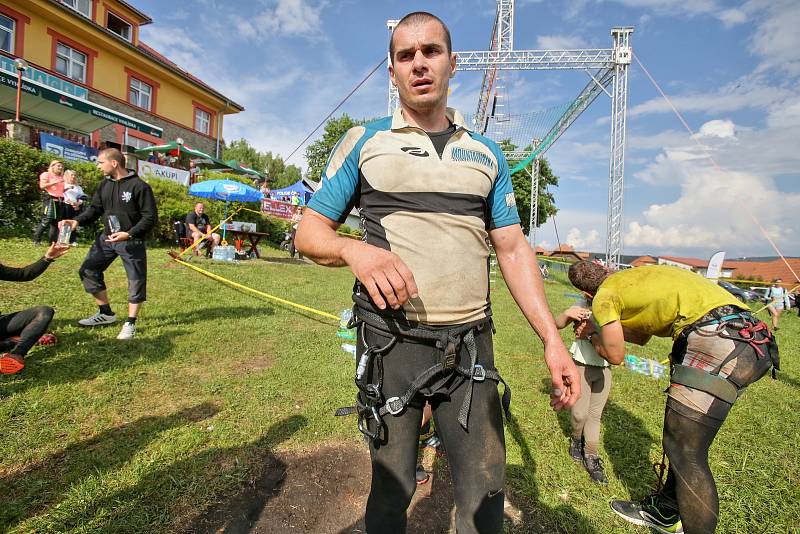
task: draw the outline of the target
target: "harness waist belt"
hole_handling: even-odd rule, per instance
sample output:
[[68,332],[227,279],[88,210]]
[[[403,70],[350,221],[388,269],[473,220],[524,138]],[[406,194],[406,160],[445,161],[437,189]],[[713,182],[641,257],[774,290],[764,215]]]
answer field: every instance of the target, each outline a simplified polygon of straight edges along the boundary
[[703,391],[716,397],[732,405],[739,396],[739,390],[728,380],[698,368],[675,364],[672,369],[671,382]]

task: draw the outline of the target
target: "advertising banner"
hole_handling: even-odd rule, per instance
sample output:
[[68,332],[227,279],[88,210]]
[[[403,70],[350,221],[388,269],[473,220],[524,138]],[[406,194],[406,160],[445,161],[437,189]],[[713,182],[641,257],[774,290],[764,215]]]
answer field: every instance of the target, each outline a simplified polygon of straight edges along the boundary
[[724,261],[725,253],[723,250],[714,254],[709,260],[708,268],[707,269],[706,278],[713,279],[717,279],[721,277],[722,271],[722,265]]
[[92,162],[97,160],[98,150],[94,148],[49,134],[43,133],[39,133],[41,150],[53,153],[60,158],[77,161]]
[[139,175],[142,179],[147,180],[153,177],[171,180],[188,187],[190,179],[190,175],[189,171],[168,167],[145,161],[139,160],[137,166]]
[[262,206],[261,211],[265,214],[280,218],[291,220],[294,216],[297,207],[285,202],[264,198],[266,199],[262,199]]

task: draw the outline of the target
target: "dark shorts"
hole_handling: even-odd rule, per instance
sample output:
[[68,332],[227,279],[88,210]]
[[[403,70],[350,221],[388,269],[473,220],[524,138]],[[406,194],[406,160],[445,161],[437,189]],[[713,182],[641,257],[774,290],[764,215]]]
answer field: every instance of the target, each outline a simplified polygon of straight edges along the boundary
[[146,284],[147,270],[146,247],[143,239],[130,239],[126,241],[112,243],[106,242],[107,236],[104,231],[97,238],[90,249],[79,271],[80,277],[86,291],[91,294],[95,294],[106,289],[104,278],[104,272],[119,255],[121,259],[128,279],[128,303],[140,303],[146,301]]

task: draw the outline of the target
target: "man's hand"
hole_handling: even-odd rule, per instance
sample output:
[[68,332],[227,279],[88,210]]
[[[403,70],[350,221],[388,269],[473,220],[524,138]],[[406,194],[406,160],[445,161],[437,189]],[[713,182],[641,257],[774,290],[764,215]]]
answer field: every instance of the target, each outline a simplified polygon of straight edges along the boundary
[[73,232],[78,226],[78,222],[75,220],[64,219],[64,220],[59,221],[58,224],[59,229],[65,225],[70,225]]
[[64,254],[70,250],[70,246],[67,244],[60,244],[53,242],[43,256],[49,261],[53,261],[59,257],[63,256]]
[[588,319],[591,314],[590,310],[579,306],[572,306],[563,312],[567,317],[578,323],[587,319]]
[[596,333],[596,329],[593,322],[588,320],[583,320],[575,325],[574,331],[577,339],[587,339],[591,334]]
[[395,253],[358,241],[353,241],[342,253],[343,259],[368,292],[373,302],[381,309],[385,309],[387,304],[394,309],[398,309],[409,300],[418,296],[418,290],[413,275],[408,267]]
[[129,239],[129,233],[122,231],[113,233],[107,237],[106,242],[120,242],[125,241]]
[[550,397],[550,405],[556,411],[572,407],[580,395],[580,379],[575,364],[560,339],[545,345],[545,361],[551,373],[552,390]]

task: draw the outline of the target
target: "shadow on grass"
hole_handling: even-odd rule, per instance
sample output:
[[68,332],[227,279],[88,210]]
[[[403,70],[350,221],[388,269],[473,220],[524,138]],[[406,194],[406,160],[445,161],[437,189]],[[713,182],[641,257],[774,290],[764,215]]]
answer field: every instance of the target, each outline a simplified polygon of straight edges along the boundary
[[603,434],[604,447],[610,459],[614,475],[622,482],[632,497],[637,498],[651,491],[656,478],[649,454],[651,446],[658,441],[648,432],[644,423],[641,419],[610,400],[606,405],[603,416],[602,423],[604,427]]
[[[61,532],[83,529],[99,532],[160,532],[180,530],[193,533],[215,532],[238,533],[248,532],[266,502],[280,491],[286,472],[286,465],[272,454],[272,448],[290,437],[308,423],[304,417],[295,415],[273,424],[258,440],[236,447],[221,447],[206,450],[167,466],[146,471],[137,479],[135,484],[117,491],[95,492],[96,498],[89,497],[79,504],[48,515],[44,531]],[[214,498],[214,488],[232,486],[232,480],[243,474],[247,465],[260,464],[260,470],[250,481],[252,492],[229,499],[224,499],[206,511],[198,514],[194,509],[195,502],[207,502]]]
[[[151,322],[156,325],[161,325],[168,326],[173,325],[184,326],[200,322],[214,322],[234,318],[246,318],[261,315],[274,315],[274,309],[261,306],[222,306],[220,307],[205,307],[186,310],[185,312],[166,314],[157,312],[149,313],[145,319],[142,328],[147,328],[146,324]],[[235,288],[229,288],[251,297],[251,294]]]
[[[61,334],[59,344],[51,347],[43,347],[29,354],[26,358],[26,367],[21,374],[4,376],[0,384],[0,399],[23,392],[30,387],[36,387],[45,384],[49,386],[91,379],[109,371],[134,365],[143,360],[148,364],[159,362],[173,354],[173,338],[186,332],[182,330],[176,330],[153,337],[142,335],[126,341],[121,341],[114,338],[96,339],[97,331],[82,330]],[[79,355],[56,358],[59,354],[69,351],[71,347],[80,347]],[[116,328],[112,325],[104,328]]]
[[207,402],[180,411],[168,416],[144,417],[132,422],[102,432],[96,436],[73,444],[35,465],[22,471],[0,478],[0,494],[4,503],[0,508],[0,531],[4,531],[60,501],[71,489],[87,477],[101,475],[116,470],[126,463],[140,450],[164,431],[213,417],[218,411],[217,407]]
[[522,517],[518,527],[512,528],[510,532],[570,532],[591,533],[596,532],[587,519],[572,507],[566,504],[552,507],[539,503],[539,492],[535,479],[536,464],[528,444],[517,422],[513,417],[506,420],[506,426],[512,439],[516,442],[520,449],[523,465],[511,465],[507,466],[508,485],[517,491],[507,494],[507,499],[521,512]]
[[785,372],[778,372],[778,376],[777,380],[793,387],[800,389],[800,380],[787,375]]
[[[638,495],[650,490],[654,479],[649,453],[651,446],[657,441],[647,430],[642,419],[609,400],[604,409],[601,422],[603,445],[610,460],[613,472],[633,496]],[[563,434],[568,439],[571,435],[571,420],[569,411],[563,410],[555,413]],[[551,388],[549,379],[543,379],[540,391],[548,396]],[[566,452],[567,444],[565,440],[564,448]]]

